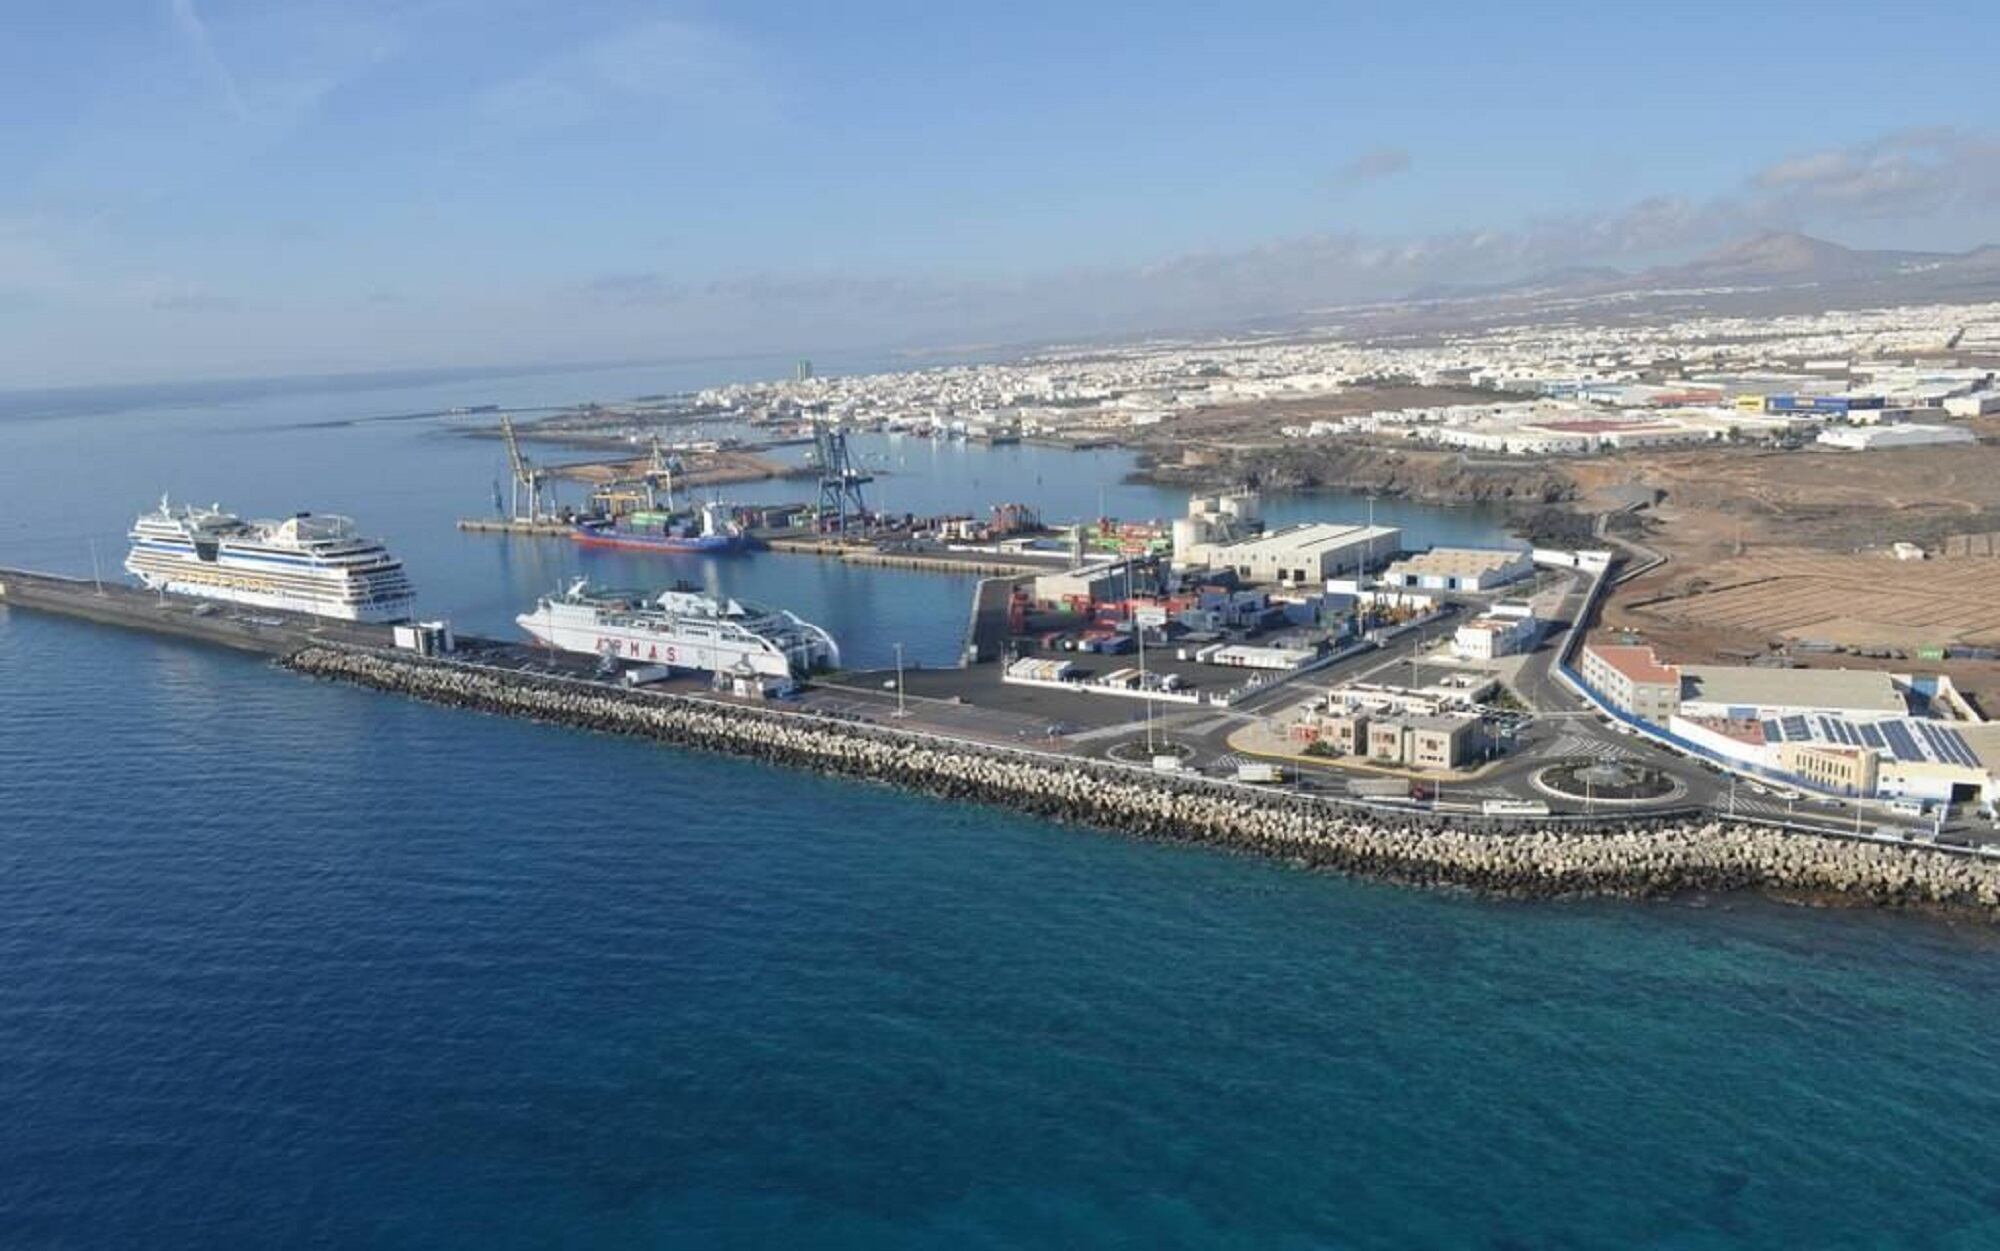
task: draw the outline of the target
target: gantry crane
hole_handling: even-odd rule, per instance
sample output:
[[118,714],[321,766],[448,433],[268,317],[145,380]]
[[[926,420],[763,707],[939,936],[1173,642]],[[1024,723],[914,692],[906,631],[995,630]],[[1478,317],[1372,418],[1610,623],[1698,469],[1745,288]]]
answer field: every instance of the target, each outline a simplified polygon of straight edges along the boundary
[[[513,520],[535,522],[543,520],[554,513],[544,500],[545,478],[544,471],[532,463],[522,450],[510,416],[503,414],[500,419],[500,426],[509,460],[512,477],[512,488],[510,496],[510,515]],[[522,512],[522,497],[525,489],[529,511],[525,517]]]
[[865,524],[867,513],[862,487],[872,481],[872,476],[854,466],[848,447],[845,430],[838,424],[830,421],[821,412],[814,415],[812,422],[816,458],[820,477],[820,494],[818,508],[818,528],[823,533],[830,532],[846,536],[850,523]]

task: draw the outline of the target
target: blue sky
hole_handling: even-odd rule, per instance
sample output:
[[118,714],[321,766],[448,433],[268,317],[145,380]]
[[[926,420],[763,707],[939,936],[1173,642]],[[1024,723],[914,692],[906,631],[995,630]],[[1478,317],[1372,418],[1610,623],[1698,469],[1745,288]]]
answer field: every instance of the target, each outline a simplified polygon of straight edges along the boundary
[[1853,245],[1962,248],[2000,239],[2000,125],[1965,54],[2000,35],[1992,6],[1258,5],[682,5],[494,0],[81,0],[12,14],[0,42],[0,386],[393,367],[966,344],[1211,324],[1576,262],[1647,265],[1768,228],[1803,228]]

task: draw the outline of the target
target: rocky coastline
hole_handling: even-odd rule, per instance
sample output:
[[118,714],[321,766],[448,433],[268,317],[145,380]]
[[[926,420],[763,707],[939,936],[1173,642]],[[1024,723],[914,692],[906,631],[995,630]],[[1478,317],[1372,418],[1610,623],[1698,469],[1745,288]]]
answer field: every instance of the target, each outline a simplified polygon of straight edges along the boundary
[[1365,810],[1310,797],[1151,773],[1105,762],[935,738],[920,732],[688,696],[624,691],[588,683],[352,648],[314,644],[279,662],[296,672],[460,708],[663,742],[899,787],[954,801],[981,803],[1151,839],[1191,843],[1401,884],[1462,889],[1507,898],[1654,897],[1748,891],[1786,899],[1920,909],[2000,922],[2000,863],[1941,851],[1801,835],[1686,814],[1633,821],[1507,826],[1480,818]]

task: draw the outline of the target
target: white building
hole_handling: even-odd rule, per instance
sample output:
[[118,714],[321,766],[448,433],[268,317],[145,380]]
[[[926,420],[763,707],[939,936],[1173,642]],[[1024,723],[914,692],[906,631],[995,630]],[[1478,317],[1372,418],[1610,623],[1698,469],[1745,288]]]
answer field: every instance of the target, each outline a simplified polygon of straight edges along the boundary
[[1697,719],[1749,720],[1820,714],[1857,720],[1909,715],[1909,701],[1889,673],[1874,670],[1818,669],[1772,669],[1741,666],[1682,666],[1682,716]]
[[1294,585],[1320,584],[1343,573],[1365,569],[1399,549],[1402,531],[1394,527],[1302,522],[1265,535],[1227,544],[1201,546],[1194,549],[1208,568],[1233,570],[1245,581]]
[[1526,549],[1502,549],[1435,547],[1428,551],[1396,561],[1385,570],[1382,581],[1392,587],[1445,591],[1485,591],[1516,581],[1533,573],[1533,552]]
[[1460,625],[1454,635],[1454,651],[1462,659],[1474,661],[1489,661],[1516,653],[1531,644],[1538,630],[1538,623],[1531,617],[1488,615]]
[[1895,425],[1853,426],[1828,428],[1817,436],[1817,443],[1847,450],[1875,450],[1894,447],[1975,443],[1977,439],[1973,432],[1962,427],[1907,423]]

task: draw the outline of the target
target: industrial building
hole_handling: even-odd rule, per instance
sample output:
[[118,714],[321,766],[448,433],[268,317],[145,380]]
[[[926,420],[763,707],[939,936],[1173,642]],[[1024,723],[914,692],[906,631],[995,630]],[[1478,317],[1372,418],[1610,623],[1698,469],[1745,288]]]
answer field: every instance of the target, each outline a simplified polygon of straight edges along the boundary
[[1836,448],[1861,451],[1910,446],[1962,444],[1976,443],[1978,437],[1965,427],[1910,423],[1903,424],[1836,427],[1824,430],[1817,437],[1817,443]]
[[1679,711],[1683,678],[1679,668],[1661,663],[1650,645],[1585,645],[1581,654],[1581,675],[1585,683],[1614,707],[1634,717],[1663,726]]
[[1889,673],[1871,670],[1825,669],[1777,669],[1730,666],[1698,667],[1684,666],[1680,668],[1681,683],[1680,715],[1697,719],[1745,720],[1821,715],[1858,720],[1909,715],[1910,702]]
[[1086,608],[1095,604],[1124,600],[1133,592],[1137,577],[1139,590],[1151,587],[1150,571],[1142,577],[1134,568],[1134,561],[1114,558],[1067,570],[1037,575],[1033,584],[1033,598],[1037,605],[1059,608]]
[[1249,582],[1295,585],[1319,584],[1343,574],[1369,568],[1379,559],[1395,552],[1401,541],[1401,530],[1395,527],[1302,522],[1258,537],[1197,549],[1209,569],[1230,570]]
[[1430,590],[1481,592],[1499,587],[1531,575],[1534,568],[1531,550],[1507,549],[1435,547],[1427,552],[1403,558],[1389,565],[1381,580],[1389,586]]
[[1905,715],[1858,719],[1832,714],[1794,714],[1734,719],[1684,716],[1671,717],[1668,728],[1678,737],[1723,758],[1766,771],[1785,774],[1818,789],[1851,796],[1941,800],[2000,793],[1993,764],[2000,756],[2000,742],[1991,739],[1992,726],[1955,723]]

